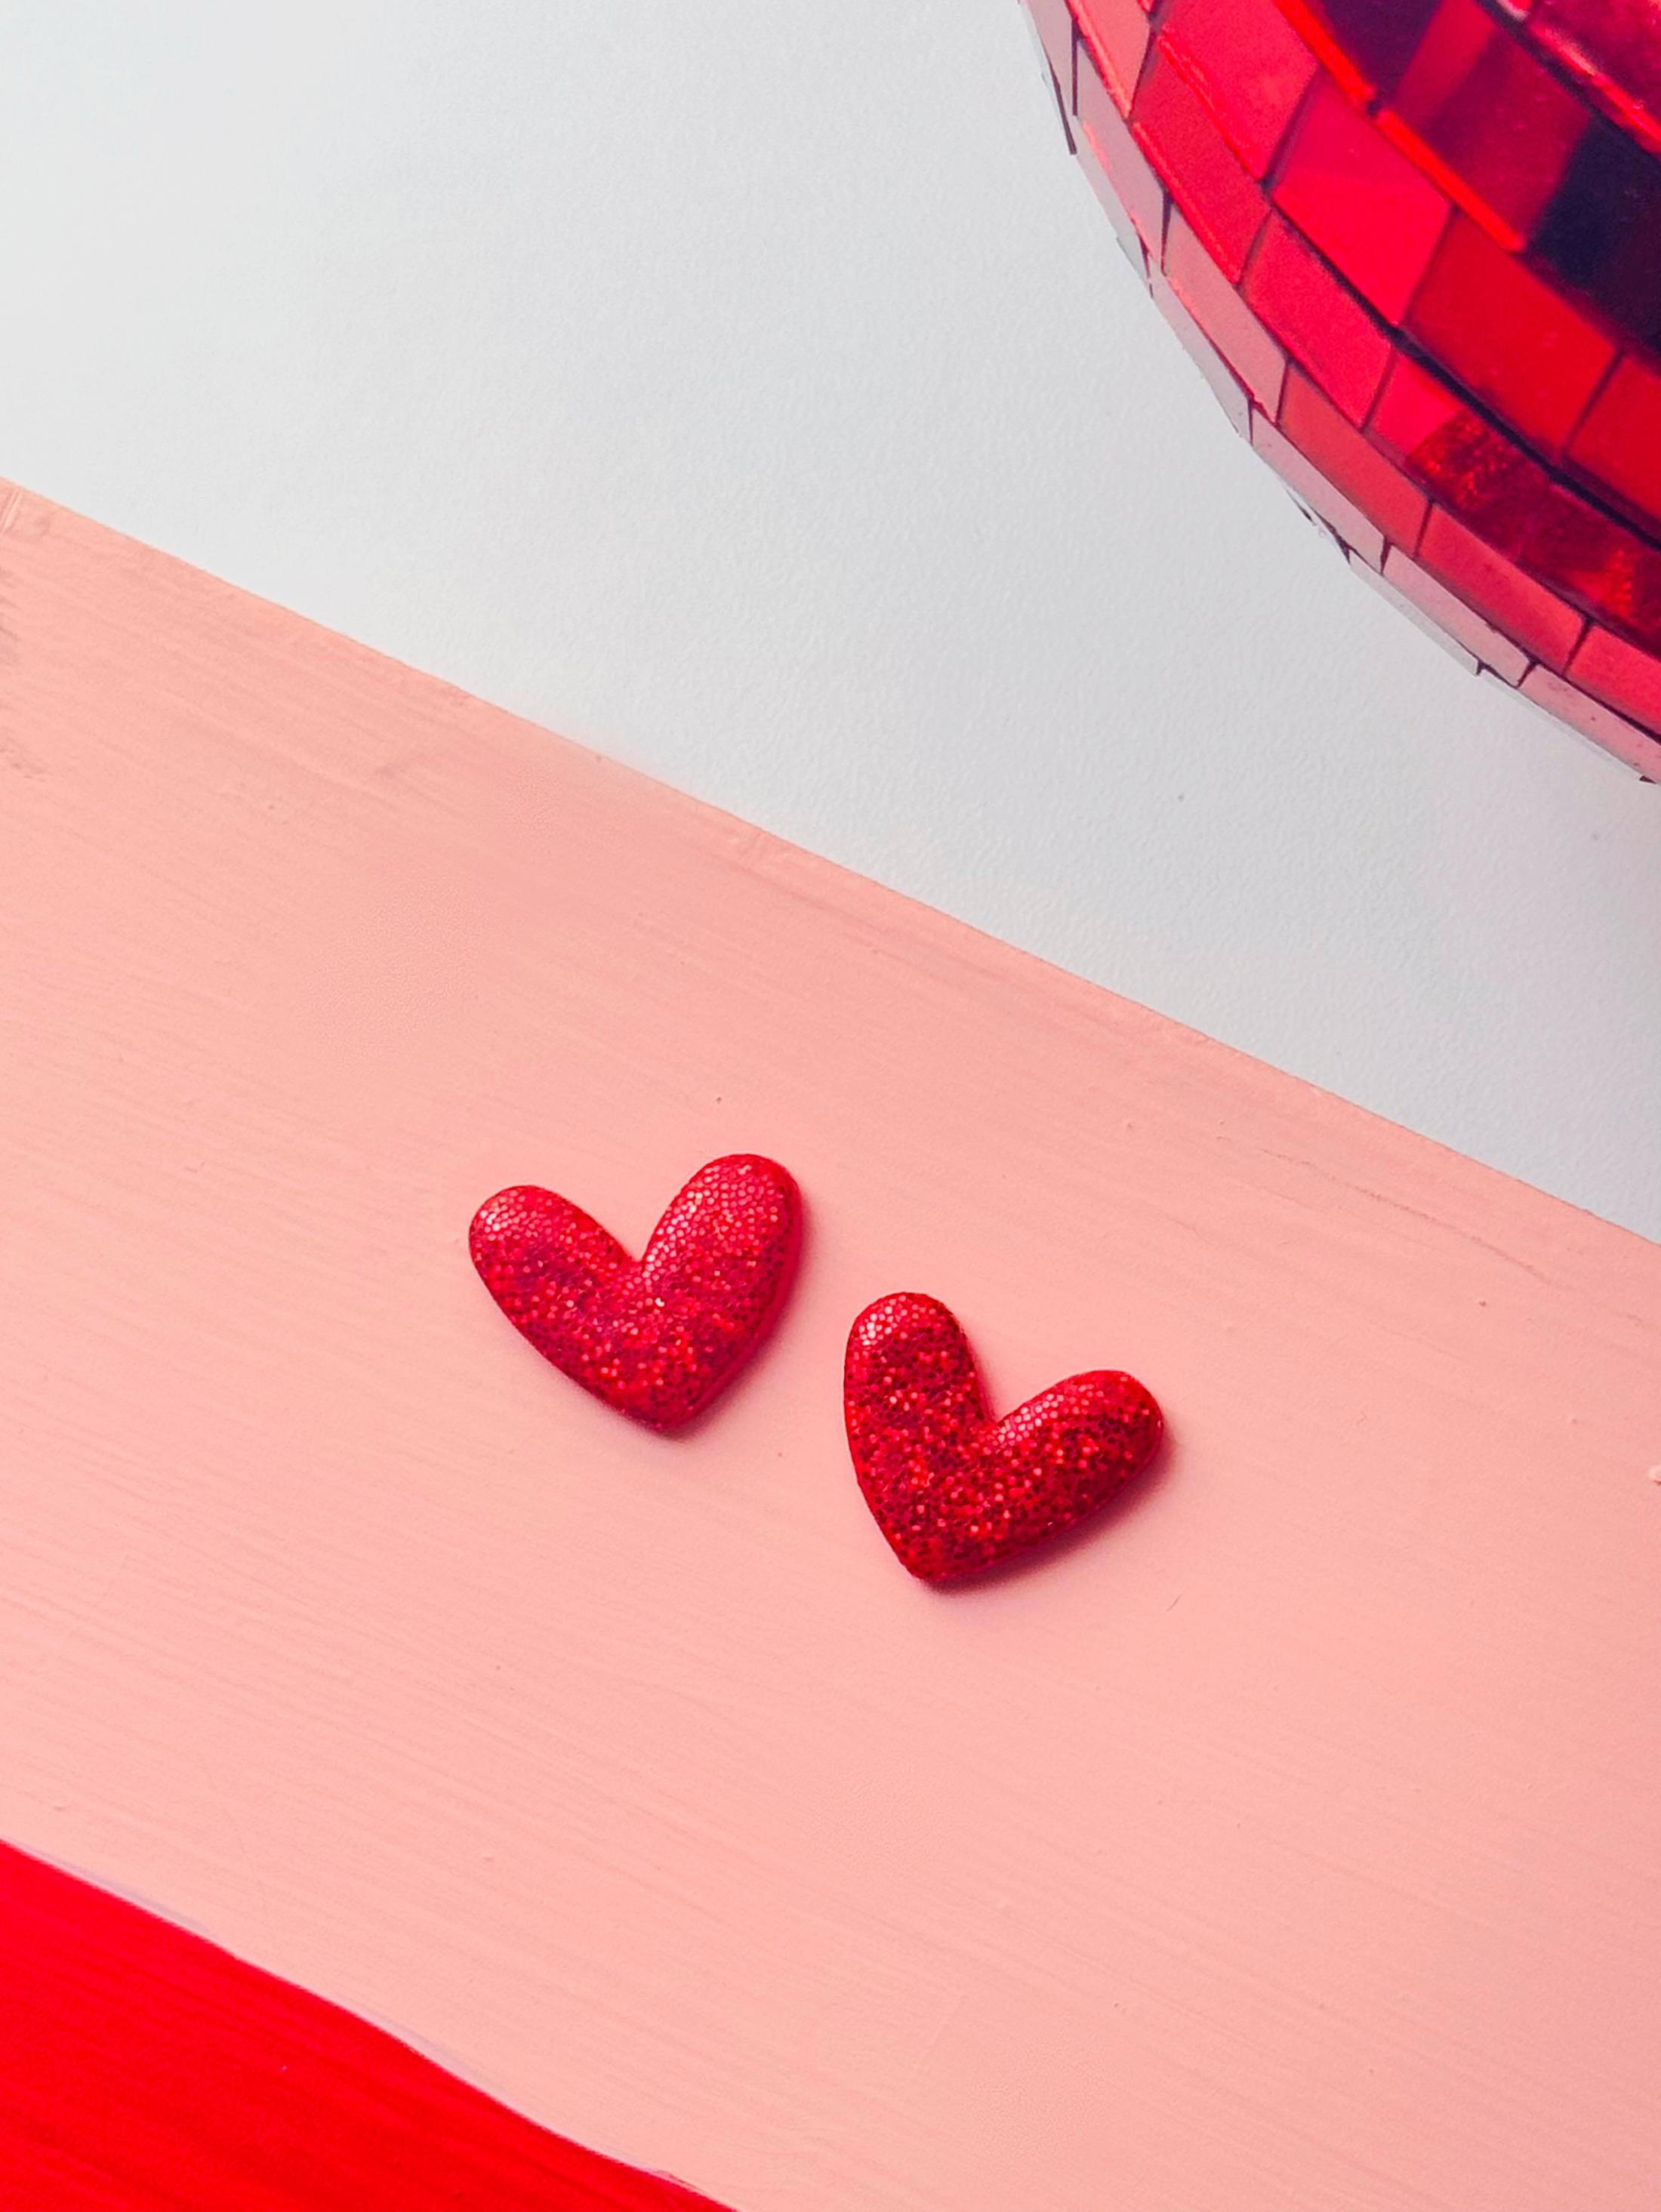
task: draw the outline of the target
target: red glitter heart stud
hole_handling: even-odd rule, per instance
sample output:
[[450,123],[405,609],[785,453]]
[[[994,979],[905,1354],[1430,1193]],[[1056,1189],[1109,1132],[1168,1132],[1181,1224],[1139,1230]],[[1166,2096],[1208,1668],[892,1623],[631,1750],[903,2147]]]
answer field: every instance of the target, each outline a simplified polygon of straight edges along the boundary
[[714,1160],[695,1174],[665,1211],[638,1262],[601,1226],[569,1200],[536,1186],[511,1187],[484,1202],[472,1223],[469,1249],[479,1274],[508,1318],[555,1366],[605,1402],[655,1430],[678,1428],[703,1410],[727,1384],[764,1337],[788,1287],[800,1241],[800,1204],[797,1186],[784,1168],[760,1156],[736,1155]]
[[1151,1461],[1164,1434],[1161,1410],[1148,1392],[1128,1374],[1097,1370],[1068,1378],[996,1421],[988,1409],[971,1350],[958,1322],[943,1304],[930,1297],[904,1292],[881,1298],[860,1315],[850,1333],[845,1362],[844,1406],[849,1445],[861,1491],[891,1547],[910,1573],[930,1582],[965,1576],[1014,1557],[1096,1510]]

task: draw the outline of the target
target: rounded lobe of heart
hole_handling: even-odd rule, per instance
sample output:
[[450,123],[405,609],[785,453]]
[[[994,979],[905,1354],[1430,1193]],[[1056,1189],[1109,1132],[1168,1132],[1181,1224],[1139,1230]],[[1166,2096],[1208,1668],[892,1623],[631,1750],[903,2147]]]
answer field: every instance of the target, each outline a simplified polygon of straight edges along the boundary
[[878,1301],[859,1316],[849,1335],[844,1370],[844,1408],[849,1446],[861,1492],[891,1547],[911,1574],[929,1582],[962,1577],[1015,1557],[1093,1513],[1151,1462],[1164,1434],[1161,1410],[1146,1388],[1129,1375],[1103,1370],[1077,1375],[1048,1389],[998,1421],[989,1414],[970,1346],[958,1321],[939,1300],[918,1293],[897,1293]]
[[513,1186],[484,1202],[472,1222],[469,1249],[477,1270],[508,1319],[561,1371],[616,1409],[655,1430],[678,1427],[701,1412],[732,1378],[765,1335],[788,1291],[799,1248],[801,1205],[794,1180],[775,1161],[747,1153],[713,1160],[694,1175],[664,1212],[639,1261],[586,1212],[555,1193],[533,1186]]

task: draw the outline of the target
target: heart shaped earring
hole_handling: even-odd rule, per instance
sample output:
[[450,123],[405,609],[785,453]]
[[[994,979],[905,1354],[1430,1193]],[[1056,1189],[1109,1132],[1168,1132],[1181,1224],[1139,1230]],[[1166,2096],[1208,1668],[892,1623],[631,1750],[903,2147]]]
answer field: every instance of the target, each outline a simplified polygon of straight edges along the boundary
[[889,1544],[911,1574],[930,1582],[964,1577],[1012,1559],[1095,1511],[1152,1461],[1164,1433],[1161,1409],[1141,1383],[1122,1372],[1095,1371],[1068,1377],[1000,1419],[991,1418],[968,1338],[952,1313],[934,1297],[903,1292],[877,1301],[859,1316],[849,1334],[844,1369],[844,1410],[849,1446],[861,1492]]
[[481,1278],[508,1318],[556,1367],[608,1405],[655,1430],[678,1428],[702,1412],[730,1381],[765,1335],[788,1291],[799,1248],[801,1206],[796,1182],[781,1165],[761,1156],[735,1154],[701,1167],[670,1203],[636,1262],[606,1230],[568,1200],[534,1186],[508,1188],[484,1202],[472,1222],[469,1250]]

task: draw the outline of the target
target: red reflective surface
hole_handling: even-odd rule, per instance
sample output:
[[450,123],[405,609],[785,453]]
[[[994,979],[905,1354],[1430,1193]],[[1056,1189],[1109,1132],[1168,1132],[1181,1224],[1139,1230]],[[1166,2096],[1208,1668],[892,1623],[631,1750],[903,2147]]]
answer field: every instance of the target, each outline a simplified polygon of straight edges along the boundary
[[1160,43],[1163,52],[1189,79],[1211,111],[1220,131],[1253,176],[1263,176],[1317,70],[1317,63],[1272,0],[1176,0],[1161,23]]
[[1458,638],[1470,656],[1648,773],[1661,775],[1661,0],[1073,0],[1077,34],[1058,61],[1054,0],[1031,0],[1086,164],[1143,272],[1233,421],[1356,558]]
[[1451,215],[1448,198],[1329,82],[1319,85],[1306,100],[1278,165],[1274,196],[1275,205],[1372,307],[1390,322],[1399,322],[1426,275]]
[[1460,215],[1451,223],[1403,320],[1407,333],[1457,381],[1534,443],[1554,453],[1566,443],[1615,358],[1615,346],[1517,256],[1507,253],[1475,224]]
[[1512,251],[1524,247],[1564,177],[1591,119],[1585,108],[1538,58],[1521,45],[1475,0],[1443,0],[1379,112],[1379,127],[1469,214]]
[[1657,0],[1521,0],[1524,31],[1547,55],[1572,76],[1634,137],[1661,149],[1661,8]]
[[1293,227],[1277,217],[1270,225],[1252,262],[1244,289],[1248,303],[1344,414],[1358,423],[1366,417],[1389,364],[1390,348],[1385,337],[1360,302]]
[[1186,77],[1159,51],[1142,75],[1131,112],[1132,132],[1156,168],[1169,180],[1172,197],[1230,281],[1238,281],[1269,210],[1261,189],[1220,132],[1210,111]]

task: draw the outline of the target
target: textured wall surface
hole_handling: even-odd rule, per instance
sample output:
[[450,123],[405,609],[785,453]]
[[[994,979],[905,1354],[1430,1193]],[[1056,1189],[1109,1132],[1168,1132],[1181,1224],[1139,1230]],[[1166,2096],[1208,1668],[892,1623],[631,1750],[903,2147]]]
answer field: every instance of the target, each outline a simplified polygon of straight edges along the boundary
[[625,9],[561,0],[299,0],[283,10],[1,0],[0,183],[0,291],[14,338],[0,359],[0,470],[51,495],[516,709],[1579,1203],[1661,1237],[1661,799],[1514,701],[1474,683],[1346,573],[1226,425],[1131,278],[1072,161],[1016,0],[644,0]]
[[[0,1838],[87,1873],[408,2037],[559,2131],[752,2212],[1651,2212],[1661,2187],[1654,1870],[1661,1847],[1661,1251],[547,735],[23,495],[0,501]],[[1163,1477],[1106,1526],[998,1583],[941,1595],[908,1579],[863,1510],[840,1431],[843,1339],[867,1299],[906,1286],[946,1297],[971,1330],[1001,1407],[1082,1366],[1125,1365],[1159,1393],[1175,1439]],[[508,1181],[552,1182],[636,1243],[690,1167],[742,1146],[788,1163],[811,1209],[804,1274],[781,1334],[712,1421],[679,1440],[649,1437],[568,1386],[506,1326],[466,1261],[472,1207]]]

